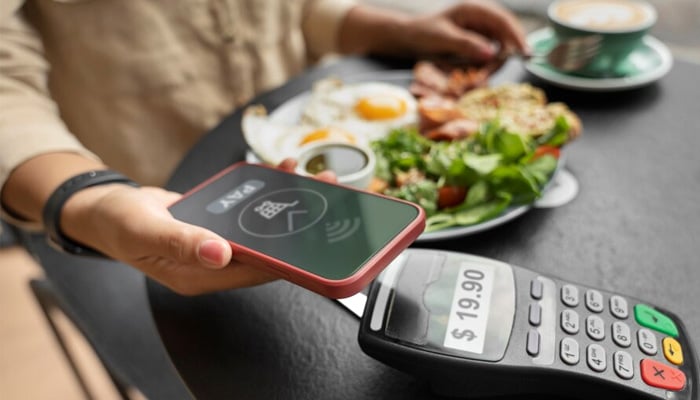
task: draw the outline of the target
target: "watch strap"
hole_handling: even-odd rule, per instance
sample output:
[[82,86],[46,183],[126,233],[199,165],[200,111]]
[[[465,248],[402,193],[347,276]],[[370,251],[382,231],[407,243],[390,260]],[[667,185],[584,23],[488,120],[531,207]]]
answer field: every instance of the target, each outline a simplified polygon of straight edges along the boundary
[[72,177],[62,183],[51,195],[44,206],[42,214],[43,222],[49,242],[60,250],[72,254],[99,257],[105,256],[96,250],[78,243],[64,235],[60,228],[60,218],[63,207],[70,197],[79,191],[86,188],[105,184],[120,183],[136,187],[140,185],[124,175],[112,170],[93,170]]

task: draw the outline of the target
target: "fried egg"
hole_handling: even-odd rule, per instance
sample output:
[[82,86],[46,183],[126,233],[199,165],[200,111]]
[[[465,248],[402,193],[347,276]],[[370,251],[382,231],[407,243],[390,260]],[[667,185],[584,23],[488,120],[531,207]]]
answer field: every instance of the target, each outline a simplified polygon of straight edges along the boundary
[[370,141],[383,138],[393,129],[416,124],[418,120],[417,103],[412,94],[403,87],[383,82],[370,82],[351,84],[346,84],[337,79],[327,79],[318,82],[314,85],[308,100],[301,110],[301,121],[306,124],[319,127],[328,126],[336,126],[352,132]]
[[270,119],[265,108],[261,106],[251,106],[245,110],[242,120],[242,129],[245,140],[256,155],[266,163],[276,165],[286,158],[296,158],[302,149],[312,144],[323,142],[336,142],[363,145],[368,145],[368,141],[361,135],[357,135],[343,127],[334,125],[316,126],[303,123],[297,124],[287,124]]

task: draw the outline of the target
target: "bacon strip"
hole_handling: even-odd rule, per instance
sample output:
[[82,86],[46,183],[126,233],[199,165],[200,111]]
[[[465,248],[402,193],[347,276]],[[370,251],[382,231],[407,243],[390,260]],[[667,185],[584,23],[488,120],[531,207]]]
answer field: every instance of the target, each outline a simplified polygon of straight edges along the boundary
[[414,67],[413,72],[414,80],[410,86],[411,93],[420,98],[426,96],[437,95],[456,99],[468,91],[477,87],[486,86],[490,71],[485,68],[481,68],[469,67],[465,69],[458,67],[446,65],[441,67],[430,61],[419,61]]
[[420,98],[418,101],[419,125],[419,130],[424,133],[427,130],[435,128],[451,120],[463,117],[454,100],[449,98],[433,94],[428,96]]
[[474,133],[478,128],[478,124],[464,116],[455,103],[467,91],[487,85],[490,71],[484,68],[469,68],[465,69],[449,65],[439,66],[429,61],[422,61],[415,64],[413,72],[414,79],[410,87],[411,93],[418,98],[419,126],[419,131],[428,138],[435,140],[454,140],[466,137]]
[[482,87],[486,85],[488,81],[489,73],[487,70],[483,69],[470,68],[465,70],[459,69],[453,69],[449,74],[448,84],[449,92],[456,98],[458,98],[468,91],[478,87]]
[[448,92],[449,87],[447,74],[431,62],[425,61],[420,61],[415,64],[413,71],[414,79],[409,89],[416,97],[420,97],[432,95],[443,95]]
[[425,132],[422,134],[429,139],[434,140],[448,140],[452,141],[462,139],[471,136],[477,132],[479,128],[478,122],[464,118],[457,118],[449,121],[435,128]]

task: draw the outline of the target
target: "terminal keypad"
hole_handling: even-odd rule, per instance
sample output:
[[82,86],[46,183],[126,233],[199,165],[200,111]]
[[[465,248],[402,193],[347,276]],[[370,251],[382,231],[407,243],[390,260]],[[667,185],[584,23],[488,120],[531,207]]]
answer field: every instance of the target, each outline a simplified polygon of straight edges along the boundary
[[[687,381],[684,373],[676,367],[683,365],[683,348],[677,339],[679,332],[673,320],[658,310],[642,303],[632,304],[622,295],[611,295],[598,290],[585,288],[569,283],[561,283],[558,290],[547,290],[548,285],[553,287],[554,281],[544,277],[537,277],[531,280],[529,289],[531,303],[528,309],[528,322],[531,328],[527,340],[527,353],[534,358],[549,344],[540,340],[537,328],[542,329],[543,314],[553,312],[557,314],[553,320],[557,326],[555,335],[556,357],[565,365],[571,368],[587,368],[595,374],[600,374],[612,369],[614,376],[627,381],[640,378],[647,385],[672,391],[682,390]],[[539,306],[549,294],[558,297],[556,310]]]

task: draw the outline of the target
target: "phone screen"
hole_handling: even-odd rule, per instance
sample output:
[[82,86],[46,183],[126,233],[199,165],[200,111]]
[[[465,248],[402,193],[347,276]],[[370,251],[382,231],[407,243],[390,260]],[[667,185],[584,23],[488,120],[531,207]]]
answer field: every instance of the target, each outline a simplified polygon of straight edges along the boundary
[[251,164],[239,164],[217,176],[170,207],[171,213],[180,220],[208,228],[230,241],[267,255],[327,279],[340,280],[351,276],[388,243],[416,220],[420,213],[416,206],[360,191],[344,188],[313,179]]

